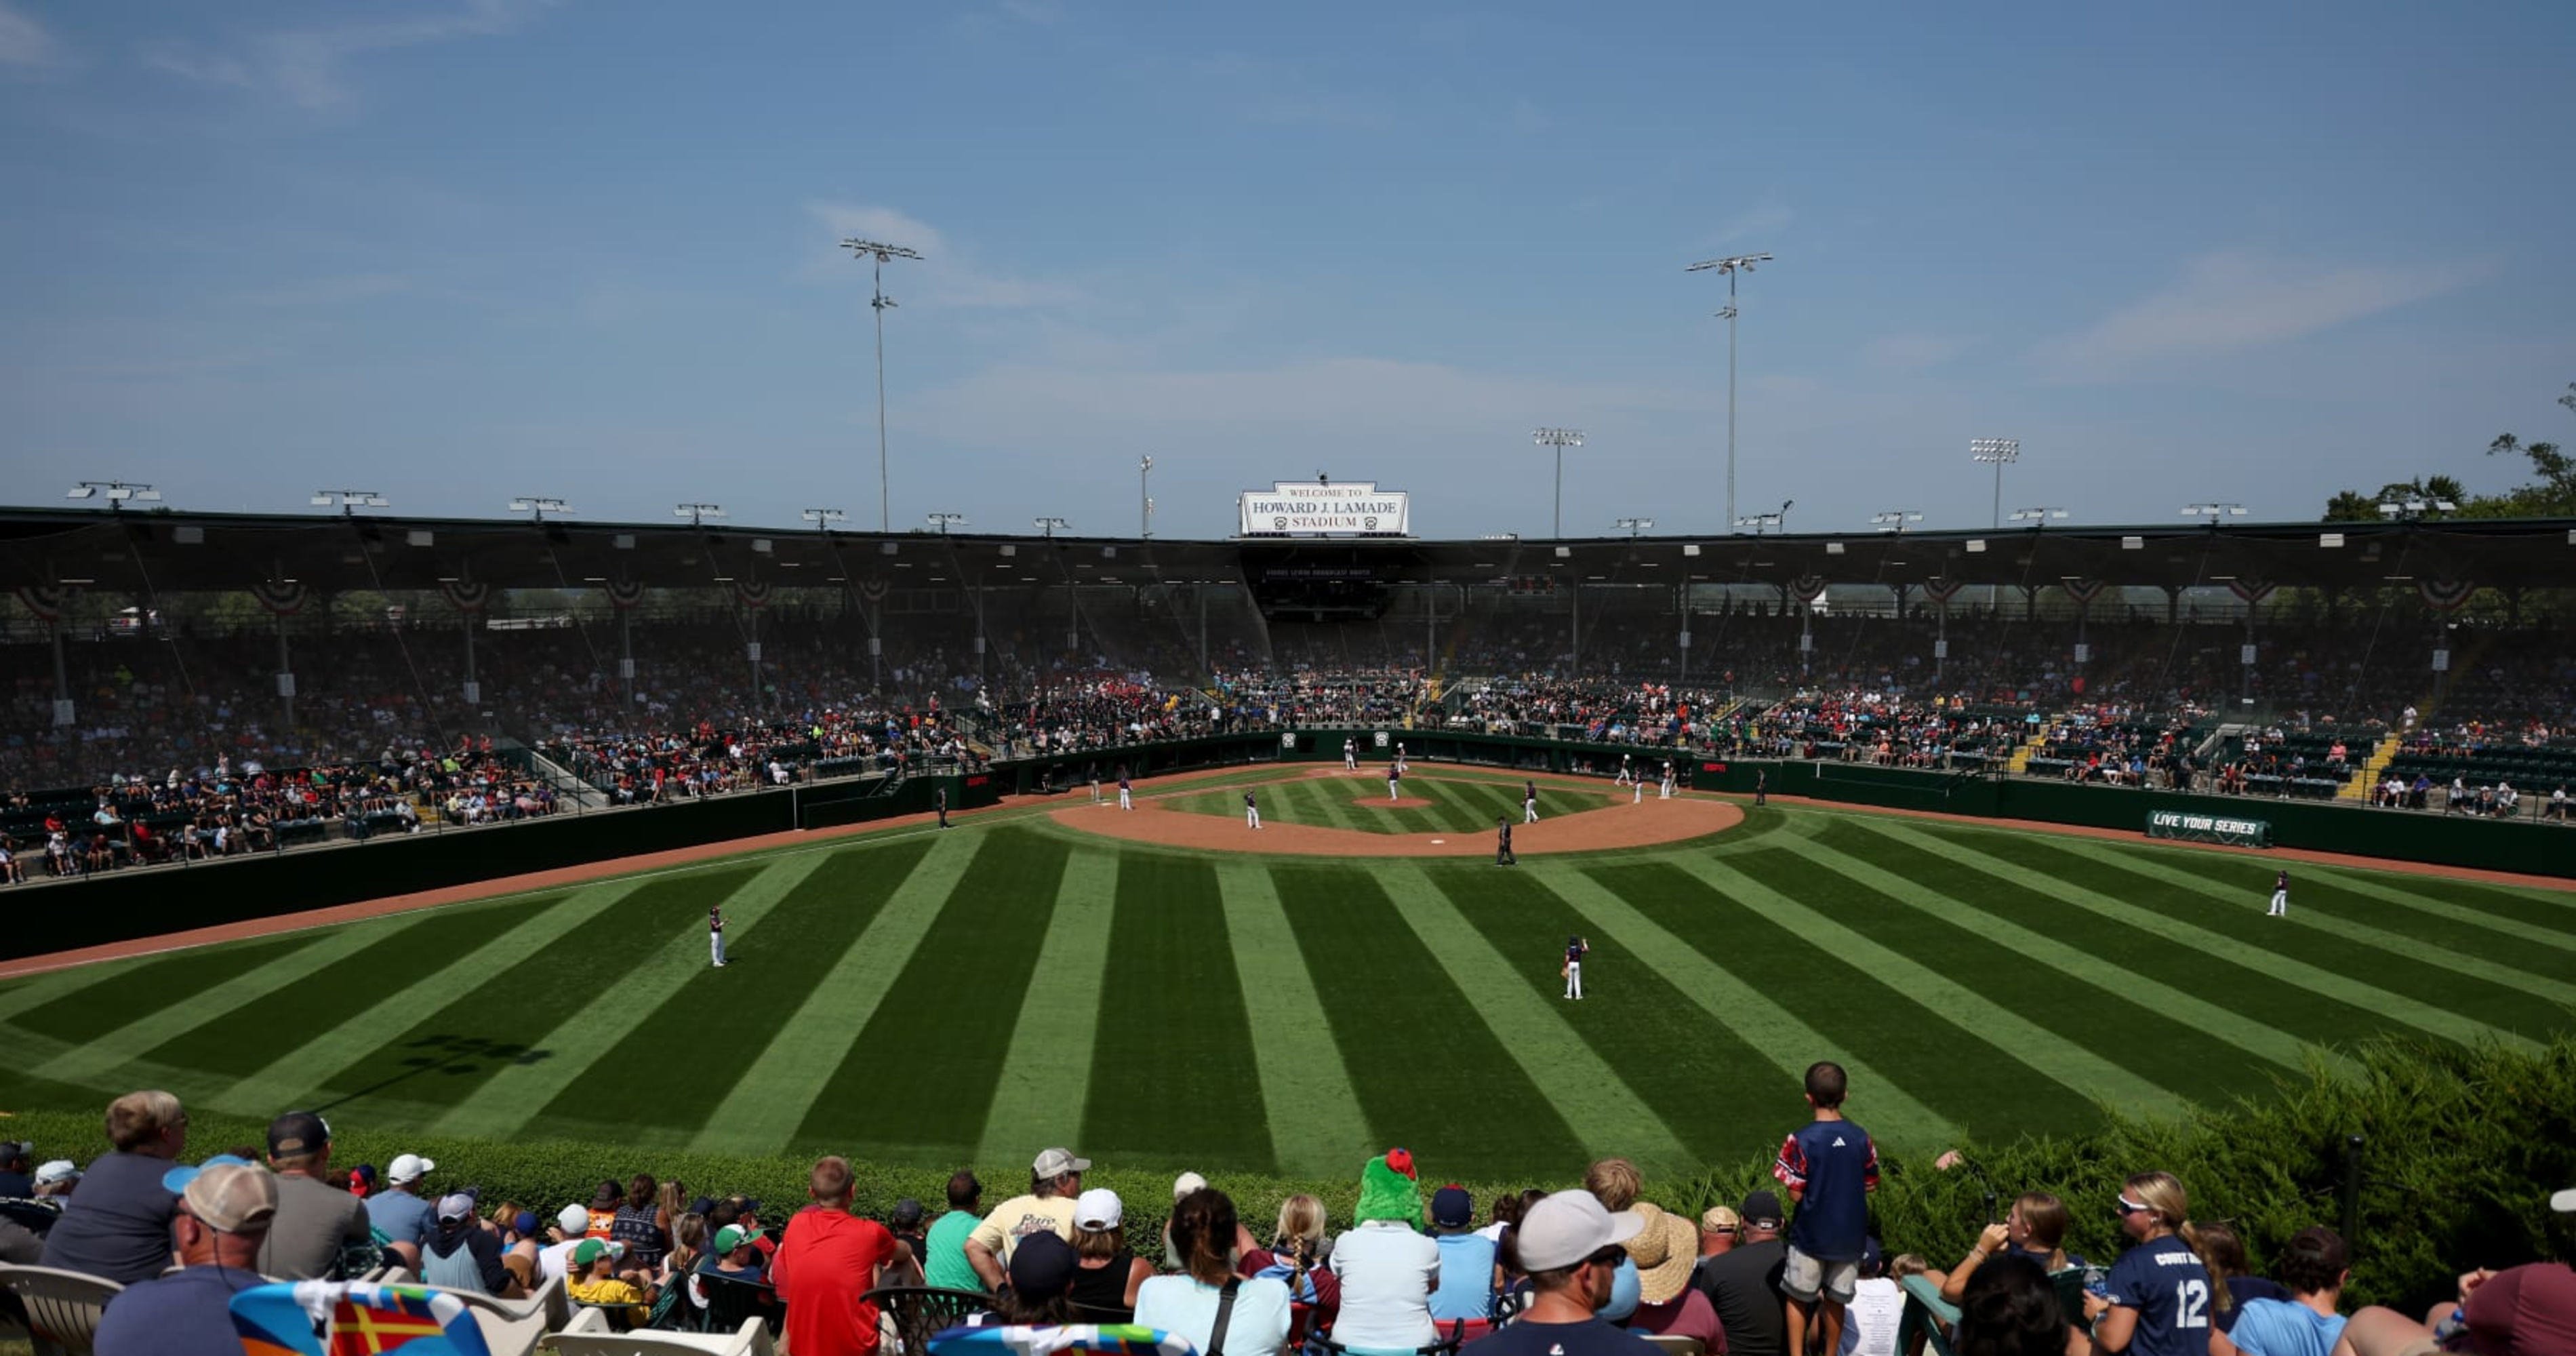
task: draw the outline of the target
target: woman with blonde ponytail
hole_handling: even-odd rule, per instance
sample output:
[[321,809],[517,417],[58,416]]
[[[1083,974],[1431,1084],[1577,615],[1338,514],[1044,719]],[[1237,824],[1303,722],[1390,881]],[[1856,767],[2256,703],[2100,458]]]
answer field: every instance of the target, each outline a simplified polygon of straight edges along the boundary
[[2228,1302],[2223,1280],[2207,1260],[2198,1231],[2189,1220],[2187,1195],[2181,1183],[2169,1173],[2151,1172],[2127,1178],[2115,1209],[2123,1231],[2136,1241],[2109,1271],[2105,1295],[2087,1295],[2086,1308],[2094,1353],[2126,1352],[2136,1356],[2206,1356],[2216,1315]]

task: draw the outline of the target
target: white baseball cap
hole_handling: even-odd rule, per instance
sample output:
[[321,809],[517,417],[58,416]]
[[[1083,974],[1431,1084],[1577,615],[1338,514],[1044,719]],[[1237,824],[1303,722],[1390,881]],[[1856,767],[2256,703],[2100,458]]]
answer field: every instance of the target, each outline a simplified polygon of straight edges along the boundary
[[1194,1171],[1181,1173],[1176,1179],[1173,1188],[1173,1197],[1175,1204],[1192,1193],[1207,1187],[1207,1180],[1200,1174]]
[[1074,1219],[1078,1228],[1097,1232],[1117,1230],[1123,1221],[1123,1202],[1115,1191],[1105,1188],[1094,1188],[1083,1191],[1077,1200]]
[[431,1159],[407,1153],[393,1159],[388,1170],[387,1179],[390,1184],[401,1184],[417,1181],[435,1169],[436,1165]]
[[1519,1260],[1524,1271],[1550,1271],[1574,1265],[1606,1247],[1635,1238],[1644,1227],[1644,1219],[1633,1211],[1610,1212],[1587,1190],[1565,1190],[1542,1199],[1519,1223],[1517,1233]]
[[569,1236],[578,1237],[586,1233],[589,1226],[589,1213],[586,1207],[580,1204],[569,1204],[559,1211],[556,1222],[561,1231]]
[[2563,1213],[2576,1213],[2576,1187],[2555,1192],[2549,1200],[2552,1211]]

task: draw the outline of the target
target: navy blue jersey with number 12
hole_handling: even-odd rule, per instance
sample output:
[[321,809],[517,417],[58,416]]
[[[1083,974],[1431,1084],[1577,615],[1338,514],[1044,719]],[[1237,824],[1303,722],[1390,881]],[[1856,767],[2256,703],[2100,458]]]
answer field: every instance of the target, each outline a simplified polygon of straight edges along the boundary
[[2204,1263],[2180,1237],[2170,1236],[2130,1247],[2110,1270],[2105,1287],[2111,1304],[2136,1310],[2140,1317],[2128,1351],[2133,1356],[2203,1356],[2209,1350],[2212,1298]]

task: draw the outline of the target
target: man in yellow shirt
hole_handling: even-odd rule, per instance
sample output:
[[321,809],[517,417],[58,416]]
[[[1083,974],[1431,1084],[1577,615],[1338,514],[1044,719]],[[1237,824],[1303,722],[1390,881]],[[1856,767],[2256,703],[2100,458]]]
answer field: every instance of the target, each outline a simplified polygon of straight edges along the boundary
[[1071,1241],[1076,1201],[1082,1191],[1082,1175],[1092,1163],[1059,1146],[1041,1152],[1032,1165],[1030,1193],[1011,1199],[992,1211],[968,1236],[964,1249],[967,1259],[988,1290],[1001,1290],[1010,1257],[1020,1239],[1045,1230]]
[[621,1330],[642,1324],[647,1318],[648,1297],[627,1280],[611,1274],[616,1255],[608,1243],[598,1239],[585,1239],[573,1249],[566,1293],[573,1301],[586,1306],[605,1307],[612,1322]]

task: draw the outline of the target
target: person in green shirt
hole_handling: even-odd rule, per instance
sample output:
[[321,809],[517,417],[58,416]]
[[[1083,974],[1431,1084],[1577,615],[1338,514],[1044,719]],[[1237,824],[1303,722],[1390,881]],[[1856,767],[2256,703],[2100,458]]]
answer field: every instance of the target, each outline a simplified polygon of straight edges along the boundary
[[960,1170],[947,1183],[948,1211],[932,1224],[927,1234],[923,1284],[931,1287],[975,1291],[985,1288],[967,1258],[963,1247],[969,1235],[981,1219],[981,1183],[971,1171]]

